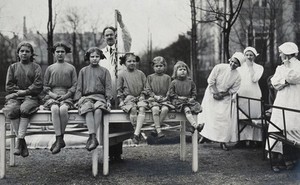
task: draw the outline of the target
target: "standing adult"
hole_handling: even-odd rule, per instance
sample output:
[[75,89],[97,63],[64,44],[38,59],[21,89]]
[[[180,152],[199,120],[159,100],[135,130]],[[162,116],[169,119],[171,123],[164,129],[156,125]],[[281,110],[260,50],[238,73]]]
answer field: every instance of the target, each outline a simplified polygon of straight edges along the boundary
[[[116,108],[117,103],[113,101],[117,101],[116,97],[117,93],[116,83],[118,72],[121,68],[117,63],[118,61],[116,52],[129,52],[131,48],[131,43],[132,39],[122,19],[121,13],[117,9],[116,11],[117,21],[121,29],[122,35],[122,40],[118,41],[119,42],[117,45],[117,29],[111,26],[104,28],[103,33],[104,39],[107,45],[107,46],[102,49],[103,54],[105,55],[106,59],[103,59],[100,63],[101,66],[106,68],[110,72],[112,84],[112,97],[113,95],[112,108]],[[110,162],[121,162],[122,160],[121,156],[122,152],[122,146],[124,139],[130,138],[130,135],[128,135],[128,138],[117,138],[110,142],[111,144],[109,151]],[[115,124],[110,126],[110,132],[116,132],[121,130],[119,129],[125,130],[132,129],[130,124],[126,125],[122,124],[122,125]]]
[[240,52],[237,52],[229,59],[230,63],[228,64],[219,64],[214,67],[207,80],[208,86],[206,89],[202,103],[203,111],[198,114],[198,121],[205,124],[203,130],[199,133],[204,137],[213,141],[220,142],[221,149],[228,150],[228,149],[225,143],[230,141],[232,134],[232,127],[233,129],[232,120],[232,96],[237,92],[240,87],[241,79],[240,75],[236,69],[243,64],[245,59],[244,54]]
[[[254,47],[245,47],[244,54],[246,58],[246,62],[242,64],[240,68],[237,69],[240,74],[241,78],[241,85],[238,91],[238,95],[248,97],[259,99],[261,98],[262,94],[260,87],[258,82],[262,76],[264,70],[263,66],[255,63],[255,58],[259,55]],[[262,137],[261,130],[257,128],[246,126],[240,135],[240,140],[242,141],[235,146],[246,146],[246,141],[250,141],[250,146],[255,146],[257,141],[262,141]],[[250,101],[250,109],[249,111],[248,100],[244,99],[239,99],[239,107],[246,113],[251,115],[251,118],[257,118],[261,117],[261,106],[260,102],[256,101]],[[247,117],[241,112],[239,112],[239,118],[243,119]],[[236,128],[238,126],[237,119],[234,119]]]
[[[282,65],[277,67],[274,75],[271,79],[272,86],[277,90],[277,94],[274,102],[274,106],[278,106],[283,107],[300,110],[300,98],[299,94],[300,90],[300,61],[296,57],[299,52],[298,48],[296,44],[292,42],[286,42],[279,46],[279,55],[282,61]],[[287,169],[294,167],[293,161],[297,158],[295,149],[289,146],[284,145],[284,147],[280,141],[275,146],[273,150],[277,154],[283,154],[285,164]],[[300,118],[299,114],[286,111],[285,114],[286,130],[289,131],[300,130],[299,128]],[[275,123],[279,128],[283,129],[283,116],[281,110],[277,109],[272,109],[271,122]],[[278,130],[271,125],[269,125],[268,132],[278,132]],[[280,169],[273,166],[273,171],[277,171]],[[271,140],[271,144],[273,144],[275,140]]]
[[17,138],[16,149],[15,147],[14,155],[20,155],[23,157],[27,157],[29,154],[26,142],[25,137],[30,116],[36,112],[39,107],[38,96],[43,88],[42,76],[42,72],[41,68],[38,64],[34,62],[34,56],[35,56],[33,48],[31,44],[27,42],[21,42],[17,47],[17,58],[19,61],[10,65],[7,72],[6,83],[6,92],[9,94],[5,97],[6,103],[3,110],[5,117],[10,119],[13,130]]

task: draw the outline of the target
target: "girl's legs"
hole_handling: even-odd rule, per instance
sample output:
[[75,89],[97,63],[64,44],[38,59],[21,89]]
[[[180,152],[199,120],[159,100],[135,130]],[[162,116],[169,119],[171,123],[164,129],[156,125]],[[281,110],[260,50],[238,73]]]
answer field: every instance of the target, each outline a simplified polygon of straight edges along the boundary
[[129,117],[131,122],[134,129],[134,131],[137,123],[137,108],[136,107],[132,107],[129,114],[130,114]]
[[153,119],[157,133],[160,133],[161,132],[160,121],[160,117],[159,113],[160,111],[158,106],[153,106],[151,110],[152,110]]
[[14,152],[14,155],[20,155],[21,153],[21,149],[19,140],[21,139],[18,138],[18,134],[20,122],[20,118],[16,118],[18,119],[11,119],[11,123],[13,131],[15,134],[17,138],[16,144]]
[[160,116],[160,123],[164,123],[163,122],[165,119],[169,111],[169,108],[166,106],[162,106]]
[[51,113],[53,124],[55,131],[56,136],[56,140],[50,149],[52,152],[52,154],[56,154],[60,152],[62,147],[63,148],[65,147],[65,143],[63,139],[64,129],[66,128],[62,125],[67,124],[64,122],[67,122],[66,117],[68,120],[68,107],[65,106],[67,105],[64,105],[60,107],[57,105],[52,105],[51,108]]
[[[85,119],[86,117],[86,122],[88,129],[89,137],[86,144],[86,148],[89,152],[90,151],[96,148],[99,144],[96,138],[96,126],[95,121],[96,115],[94,118],[94,113],[92,112],[88,112],[87,114],[86,112]],[[99,115],[99,111],[95,111],[95,115],[97,112]]]
[[186,116],[187,119],[192,126],[193,127],[189,127],[189,131],[193,133],[195,129],[197,129],[199,133],[203,128],[203,125],[201,124],[197,124],[194,118],[193,117],[193,116],[189,107],[184,107],[184,112]]
[[13,131],[17,137],[18,135],[19,128],[20,122],[20,118],[16,118],[18,119],[13,119],[9,120],[11,121],[11,123]]
[[18,144],[20,147],[20,155],[23,157],[27,157],[29,154],[27,147],[26,140],[25,142],[25,137],[27,129],[29,122],[29,118],[25,117],[27,118],[21,117],[20,122],[19,130],[18,134],[17,138],[18,136]]
[[68,123],[69,116],[68,114],[69,106],[67,104],[63,104],[60,108],[60,116],[61,130],[61,134],[64,135],[66,127]]
[[96,109],[94,113],[94,125],[95,123],[94,128],[94,133],[93,133],[89,136],[91,137],[90,144],[88,148],[88,151],[94,150],[99,144],[99,143],[96,136],[97,136],[96,133],[97,132],[99,127],[102,122],[102,110],[100,109]]
[[144,107],[140,107],[139,109],[139,113],[137,117],[137,123],[136,128],[134,132],[134,140],[133,140],[135,144],[138,144],[140,139],[136,139],[138,138],[136,137],[140,138],[139,137],[141,130],[142,127],[145,119],[145,109]]

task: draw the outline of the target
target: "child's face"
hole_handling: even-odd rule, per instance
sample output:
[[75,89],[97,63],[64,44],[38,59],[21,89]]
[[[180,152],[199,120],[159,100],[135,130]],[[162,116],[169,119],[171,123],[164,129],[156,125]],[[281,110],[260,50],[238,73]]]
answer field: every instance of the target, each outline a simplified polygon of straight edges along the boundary
[[98,64],[100,60],[100,55],[96,52],[92,52],[94,53],[91,53],[89,58],[90,64],[94,66],[98,65]]
[[165,70],[165,66],[161,63],[157,63],[153,65],[154,72],[158,74],[163,74]]
[[132,55],[131,55],[127,57],[126,56],[126,60],[125,64],[128,70],[133,71],[131,70],[135,70],[136,66],[136,57]]
[[187,75],[187,71],[186,67],[182,66],[183,67],[179,67],[177,70],[177,77],[181,78],[185,78]]
[[66,48],[62,47],[58,46],[60,47],[56,47],[54,55],[55,55],[56,60],[60,62],[63,61],[64,61],[66,53],[65,49]]
[[32,56],[32,54],[30,48],[26,46],[21,46],[20,51],[19,49],[18,55],[21,61],[29,61],[31,56]]

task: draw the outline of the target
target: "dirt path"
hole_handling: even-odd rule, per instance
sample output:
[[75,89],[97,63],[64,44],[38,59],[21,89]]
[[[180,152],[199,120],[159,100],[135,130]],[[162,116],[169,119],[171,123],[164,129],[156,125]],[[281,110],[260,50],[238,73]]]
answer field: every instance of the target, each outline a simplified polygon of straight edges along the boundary
[[9,167],[7,162],[7,175],[5,179],[0,180],[0,184],[8,184],[12,185],[21,184],[35,184],[39,185],[44,184],[106,184],[110,185],[153,184],[238,184],[248,185],[259,184],[300,184],[300,166],[292,171],[285,171],[277,174],[270,171],[269,161],[263,161],[261,151],[252,149],[234,149],[227,152],[219,149],[219,144],[209,144],[199,145],[199,172],[192,174],[191,167],[191,144],[187,144],[187,161],[179,161],[179,144],[167,145],[153,145],[133,147],[124,147],[124,154],[125,162],[120,164],[112,164],[110,167],[110,175],[106,177],[102,176],[102,169],[100,165],[100,175],[94,178],[91,172],[91,154],[83,149],[64,149],[57,155],[53,155],[47,150],[30,150],[30,156],[24,159],[17,157],[17,167]]

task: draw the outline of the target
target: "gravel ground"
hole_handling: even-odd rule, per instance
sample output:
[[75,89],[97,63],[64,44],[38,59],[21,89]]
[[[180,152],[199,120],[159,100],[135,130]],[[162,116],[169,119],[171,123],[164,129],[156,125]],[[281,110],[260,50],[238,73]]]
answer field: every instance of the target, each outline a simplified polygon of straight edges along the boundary
[[219,144],[215,143],[205,144],[199,145],[199,172],[193,173],[191,167],[192,154],[191,153],[191,144],[187,144],[187,161],[179,161],[179,144],[142,145],[135,147],[124,147],[123,157],[126,160],[122,163],[110,165],[110,172],[109,176],[102,176],[102,164],[99,164],[99,174],[96,178],[92,176],[91,165],[91,154],[84,149],[63,149],[58,155],[52,155],[49,150],[43,149],[30,150],[30,156],[26,158],[18,157],[16,159],[17,166],[13,167],[9,167],[7,160],[7,174],[5,179],[0,180],[0,184],[18,185],[19,184],[85,184],[125,185],[138,184],[223,184],[241,184],[245,185],[262,184],[300,184],[300,164],[294,170],[288,171],[283,171],[279,173],[274,173],[270,170],[270,166],[268,160],[262,160],[262,153],[260,149],[232,149],[229,151],[224,151],[219,148]]

